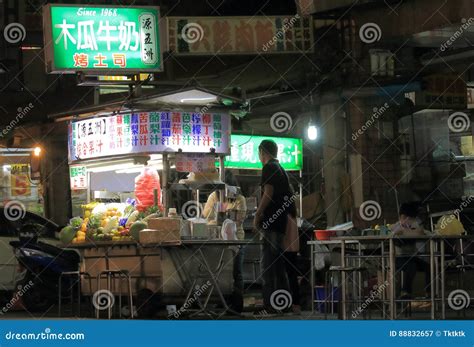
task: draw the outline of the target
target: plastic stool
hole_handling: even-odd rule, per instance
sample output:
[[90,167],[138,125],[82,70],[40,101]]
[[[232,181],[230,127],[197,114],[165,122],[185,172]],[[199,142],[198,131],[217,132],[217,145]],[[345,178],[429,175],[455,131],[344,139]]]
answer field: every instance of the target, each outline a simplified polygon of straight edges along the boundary
[[81,304],[81,295],[82,281],[82,277],[87,278],[89,283],[89,290],[92,296],[92,280],[90,275],[88,272],[74,271],[61,272],[58,282],[58,317],[61,317],[62,293],[62,282],[64,277],[72,279],[76,276],[76,282],[72,283],[70,289],[71,305],[73,309],[74,304],[73,295],[73,286],[77,283],[78,287],[77,291],[78,297],[78,311],[77,313],[80,318]]
[[[348,266],[344,267],[340,266],[331,266],[328,270],[325,277],[325,286],[326,290],[325,301],[325,319],[327,319],[328,305],[328,297],[327,293],[331,293],[331,303],[334,304],[333,291],[333,287],[331,283],[330,278],[331,273],[347,273],[351,275],[355,273],[367,273],[367,268],[363,267],[352,267]],[[341,292],[341,297],[345,294]],[[342,302],[342,297],[341,300]],[[364,315],[365,317],[365,312]]]
[[[119,302],[119,317],[122,318],[122,280],[126,280],[128,292],[128,302],[130,309],[131,318],[133,319],[134,317],[133,303],[132,290],[131,278],[130,274],[128,270],[107,270],[100,272],[97,278],[97,287],[98,291],[101,290],[100,283],[102,278],[106,278],[108,287],[104,288],[112,294],[115,286],[115,280],[119,279],[119,288],[118,292]],[[108,306],[108,319],[111,319],[112,315],[112,306]],[[96,306],[96,318],[99,319],[100,314],[100,310]]]

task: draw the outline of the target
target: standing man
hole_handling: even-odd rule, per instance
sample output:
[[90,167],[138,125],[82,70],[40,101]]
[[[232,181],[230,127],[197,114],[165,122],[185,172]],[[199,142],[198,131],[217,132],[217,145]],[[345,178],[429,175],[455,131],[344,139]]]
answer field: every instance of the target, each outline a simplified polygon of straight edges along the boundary
[[254,225],[256,229],[262,231],[263,250],[262,248],[263,278],[264,282],[263,287],[263,294],[265,310],[274,311],[270,297],[275,291],[288,288],[285,269],[283,242],[285,234],[289,209],[289,201],[291,194],[288,177],[285,171],[281,166],[276,158],[278,150],[277,144],[271,140],[263,140],[259,146],[259,158],[263,165],[261,181],[261,200],[255,215]]

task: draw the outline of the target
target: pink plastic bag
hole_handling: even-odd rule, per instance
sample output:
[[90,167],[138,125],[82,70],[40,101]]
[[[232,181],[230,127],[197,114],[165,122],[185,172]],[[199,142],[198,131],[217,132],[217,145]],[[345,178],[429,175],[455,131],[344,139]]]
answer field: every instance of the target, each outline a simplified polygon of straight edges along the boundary
[[135,178],[135,190],[136,206],[137,210],[143,212],[149,207],[154,206],[154,189],[158,190],[157,191],[157,202],[160,209],[162,208],[161,203],[161,188],[159,176],[156,170],[148,167],[145,167],[143,171],[140,175]]

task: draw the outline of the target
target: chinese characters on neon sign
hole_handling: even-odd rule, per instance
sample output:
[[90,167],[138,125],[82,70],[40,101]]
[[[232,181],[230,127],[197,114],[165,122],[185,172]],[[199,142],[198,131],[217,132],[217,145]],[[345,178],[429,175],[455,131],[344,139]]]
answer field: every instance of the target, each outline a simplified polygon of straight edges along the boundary
[[235,134],[231,136],[231,154],[225,158],[225,167],[231,168],[250,169],[262,169],[258,154],[259,143],[265,139],[271,139],[275,141],[278,147],[278,151],[277,158],[282,166],[288,170],[301,170],[303,166],[303,158],[302,154],[303,150],[302,140],[294,138],[271,137]]
[[[46,20],[50,22],[45,33],[50,32],[51,36],[45,38],[53,50],[52,56],[53,60],[51,71],[92,69],[161,69],[161,56],[158,29],[159,12],[157,8],[113,8],[58,6],[46,6],[45,14]],[[52,54],[46,53],[47,61]]]
[[229,115],[225,114],[211,113],[171,112],[141,112],[128,114],[97,118],[69,123],[69,152],[71,161],[99,157],[132,153],[147,153],[176,152],[180,150],[185,153],[210,153],[213,148],[216,153],[229,154],[230,120]]

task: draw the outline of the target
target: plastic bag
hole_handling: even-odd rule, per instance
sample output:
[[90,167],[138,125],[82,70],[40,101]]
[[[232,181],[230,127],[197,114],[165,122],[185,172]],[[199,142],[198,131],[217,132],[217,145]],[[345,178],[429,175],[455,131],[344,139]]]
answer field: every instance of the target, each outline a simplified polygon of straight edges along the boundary
[[161,189],[159,177],[158,173],[152,168],[145,167],[142,173],[135,178],[135,186],[136,208],[139,211],[143,212],[149,207],[154,206],[154,190],[157,189],[157,203],[161,208]]
[[325,267],[329,267],[331,264],[331,259],[330,252],[327,246],[326,245],[322,245],[316,244],[315,246],[314,263],[315,269],[319,271],[324,269]]
[[464,228],[462,224],[456,217],[453,213],[452,215],[445,215],[440,218],[437,223],[435,227],[435,233],[439,235],[460,235],[464,232]]

